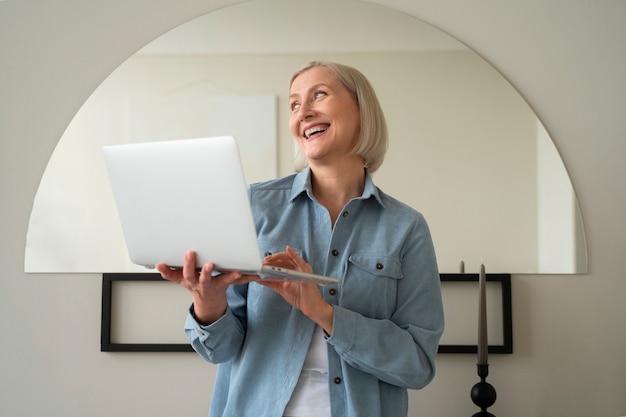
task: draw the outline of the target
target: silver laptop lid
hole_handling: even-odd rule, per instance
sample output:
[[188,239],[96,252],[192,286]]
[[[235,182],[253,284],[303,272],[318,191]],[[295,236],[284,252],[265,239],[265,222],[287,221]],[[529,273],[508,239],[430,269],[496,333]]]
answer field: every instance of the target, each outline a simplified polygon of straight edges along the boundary
[[159,262],[181,267],[186,251],[196,250],[198,266],[210,261],[220,269],[257,270],[262,265],[242,168],[235,139],[230,136],[106,146],[103,151],[131,262],[151,268]]

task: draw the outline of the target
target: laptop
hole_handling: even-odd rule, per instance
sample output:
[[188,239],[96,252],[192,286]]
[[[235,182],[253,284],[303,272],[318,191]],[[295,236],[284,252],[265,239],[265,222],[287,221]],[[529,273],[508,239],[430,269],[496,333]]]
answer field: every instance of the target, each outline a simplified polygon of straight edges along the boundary
[[255,274],[266,280],[281,281],[307,281],[323,285],[340,282],[338,279],[263,264],[258,244],[246,185],[236,142],[233,136],[214,137],[105,146],[103,153],[130,260],[151,270],[158,263],[164,263],[172,267],[181,267],[186,252],[191,249],[196,252],[198,267],[212,261],[216,270],[222,272],[237,270],[245,274]]

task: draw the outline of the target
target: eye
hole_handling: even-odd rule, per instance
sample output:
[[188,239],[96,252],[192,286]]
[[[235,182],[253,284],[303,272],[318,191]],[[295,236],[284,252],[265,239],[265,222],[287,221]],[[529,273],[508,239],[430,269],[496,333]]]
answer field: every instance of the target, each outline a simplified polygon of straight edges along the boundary
[[324,91],[320,90],[314,93],[314,98],[316,99],[321,98],[326,96],[328,94]]
[[294,112],[298,110],[300,106],[300,103],[295,101],[290,103],[290,108],[291,112]]

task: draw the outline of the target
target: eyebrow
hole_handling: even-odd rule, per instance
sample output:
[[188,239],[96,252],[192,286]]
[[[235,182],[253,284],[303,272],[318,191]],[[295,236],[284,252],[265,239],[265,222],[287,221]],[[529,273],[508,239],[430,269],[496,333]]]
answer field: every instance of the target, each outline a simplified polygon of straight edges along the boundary
[[[312,85],[309,89],[308,87],[307,91],[315,90],[321,87],[331,88],[330,84],[324,82],[319,82],[319,83]],[[299,96],[298,94],[290,94],[289,96],[290,100],[291,98]]]

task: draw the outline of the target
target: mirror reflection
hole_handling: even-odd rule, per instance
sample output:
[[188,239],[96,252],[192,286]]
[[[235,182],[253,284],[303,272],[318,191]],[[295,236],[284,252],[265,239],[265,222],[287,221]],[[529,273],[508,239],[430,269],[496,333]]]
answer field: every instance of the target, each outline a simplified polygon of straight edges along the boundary
[[[356,0],[306,2],[282,0],[257,0],[221,9],[189,22],[161,36],[123,63],[89,98],[71,122],[52,155],[37,192],[29,224],[25,257],[25,272],[106,272],[145,271],[129,262],[100,150],[106,144],[232,134],[238,138],[248,182],[283,176],[293,171],[294,144],[288,130],[287,81],[294,70],[312,59],[326,59],[351,65],[362,71],[374,85],[386,114],[391,145],[384,164],[374,176],[377,186],[422,212],[430,224],[441,272],[458,272],[463,261],[466,272],[477,273],[480,262],[486,264],[488,272],[529,273],[583,273],[587,270],[586,244],[577,200],[565,168],[546,130],[519,94],[494,68],[454,39],[427,24],[388,8]],[[324,30],[306,30],[298,16],[307,16],[308,22],[324,22]]]

